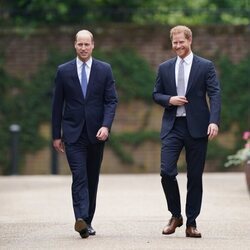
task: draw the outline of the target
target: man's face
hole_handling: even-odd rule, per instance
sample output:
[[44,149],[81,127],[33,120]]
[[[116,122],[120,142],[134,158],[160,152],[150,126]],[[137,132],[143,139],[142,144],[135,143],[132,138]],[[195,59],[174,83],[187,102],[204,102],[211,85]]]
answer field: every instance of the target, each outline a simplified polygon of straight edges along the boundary
[[94,43],[91,38],[91,36],[87,33],[82,33],[77,36],[75,43],[75,48],[78,58],[82,61],[86,62],[91,57],[93,49],[94,49]]
[[192,41],[191,37],[190,39],[185,38],[185,36],[183,32],[175,34],[174,33],[172,40],[172,48],[175,53],[176,51],[176,53],[179,57],[184,58],[191,52],[191,45]]

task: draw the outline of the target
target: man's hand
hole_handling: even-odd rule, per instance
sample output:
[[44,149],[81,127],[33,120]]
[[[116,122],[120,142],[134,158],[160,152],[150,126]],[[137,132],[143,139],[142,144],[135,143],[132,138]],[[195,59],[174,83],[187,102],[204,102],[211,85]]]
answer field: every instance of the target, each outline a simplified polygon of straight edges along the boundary
[[169,100],[169,104],[176,106],[181,106],[187,103],[188,103],[188,101],[185,96],[172,96]]
[[210,125],[209,123],[207,134],[209,139],[211,140],[217,136],[218,134],[219,129],[217,124],[213,123],[211,123]]
[[107,139],[109,135],[109,131],[107,127],[101,127],[98,131],[96,135],[97,139],[103,141],[107,140]]
[[57,152],[65,153],[63,152],[65,152],[64,149],[64,145],[61,139],[55,139],[53,142],[53,146]]

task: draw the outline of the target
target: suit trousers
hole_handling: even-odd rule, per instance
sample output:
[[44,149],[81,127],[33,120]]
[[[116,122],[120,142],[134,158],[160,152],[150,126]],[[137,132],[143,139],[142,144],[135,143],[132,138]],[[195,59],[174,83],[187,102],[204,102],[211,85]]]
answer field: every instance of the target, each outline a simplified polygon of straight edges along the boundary
[[88,137],[86,126],[84,126],[83,130],[79,139],[74,143],[65,143],[65,149],[68,162],[72,175],[72,186],[71,186],[73,205],[75,219],[80,218],[84,219],[87,224],[91,224],[92,220],[94,216],[96,205],[96,201],[99,178],[101,164],[103,157],[104,145],[106,144],[103,142],[92,144]]
[[172,129],[165,138],[162,138],[161,159],[161,179],[162,185],[165,195],[167,201],[168,209],[171,212],[172,216],[179,217],[181,214],[181,203],[178,183],[176,177],[178,173],[177,164],[182,149],[185,148],[187,171],[187,180],[186,213],[187,219],[186,226],[196,226],[196,219],[200,212],[201,207],[203,190],[202,185],[202,176],[204,169],[207,147],[208,139],[207,137],[201,138],[192,138],[188,130],[187,121],[185,117],[177,117]]

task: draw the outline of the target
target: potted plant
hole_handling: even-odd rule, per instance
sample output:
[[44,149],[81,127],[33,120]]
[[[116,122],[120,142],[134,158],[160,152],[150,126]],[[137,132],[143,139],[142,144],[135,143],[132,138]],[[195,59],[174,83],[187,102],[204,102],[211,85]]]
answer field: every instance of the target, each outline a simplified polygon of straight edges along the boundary
[[244,166],[246,177],[247,184],[249,193],[250,191],[250,131],[245,131],[242,138],[246,141],[244,148],[239,149],[234,155],[229,155],[227,158],[227,162],[223,165],[226,167],[232,166],[233,165],[235,166],[244,165]]

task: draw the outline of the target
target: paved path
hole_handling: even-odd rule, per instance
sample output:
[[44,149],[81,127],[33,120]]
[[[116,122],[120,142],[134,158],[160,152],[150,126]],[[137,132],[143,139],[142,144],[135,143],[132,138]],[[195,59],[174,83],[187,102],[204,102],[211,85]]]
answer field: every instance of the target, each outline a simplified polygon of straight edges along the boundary
[[[205,173],[204,178],[204,194],[202,212],[198,219],[198,229],[204,234],[202,239],[185,238],[185,226],[179,228],[173,236],[162,236],[161,231],[169,217],[160,183],[160,178],[157,174],[137,175],[101,175],[96,216],[93,224],[98,234],[83,240],[73,229],[73,213],[70,194],[71,176],[22,176],[0,177],[0,249],[65,249],[116,250],[125,249],[142,250],[147,249],[158,250],[162,249],[179,250],[186,249],[215,250],[240,250],[250,249],[250,198],[246,188],[245,177],[243,173]],[[179,181],[183,204],[185,200],[185,194],[186,178],[185,174],[179,174]]]

